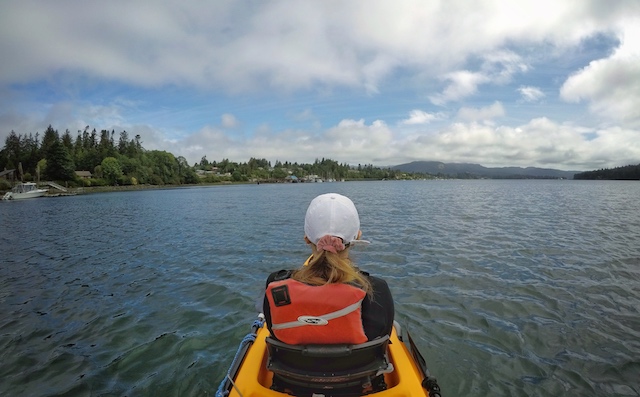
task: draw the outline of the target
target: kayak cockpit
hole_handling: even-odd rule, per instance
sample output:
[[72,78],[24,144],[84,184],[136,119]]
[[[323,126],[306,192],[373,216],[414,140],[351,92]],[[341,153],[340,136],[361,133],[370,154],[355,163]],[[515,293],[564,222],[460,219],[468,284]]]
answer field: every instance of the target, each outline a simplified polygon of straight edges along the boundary
[[389,335],[363,344],[351,345],[289,345],[270,337],[265,338],[268,350],[267,369],[274,373],[271,389],[296,395],[309,395],[320,390],[329,392],[334,391],[356,395],[379,392],[387,388],[384,377],[385,373],[392,372],[394,368],[390,361],[388,353]]
[[[220,385],[215,397],[280,397],[287,396],[287,387],[291,388],[293,379],[293,388],[304,387],[296,390],[296,395],[308,395],[327,396],[338,395],[345,390],[336,392],[318,385],[326,384],[332,381],[326,377],[341,377],[338,383],[357,389],[361,388],[363,379],[369,378],[372,384],[371,388],[377,387],[376,391],[369,389],[363,390],[363,395],[374,397],[440,397],[440,391],[435,380],[428,375],[426,364],[407,333],[406,337],[402,335],[399,325],[394,326],[391,336],[365,343],[363,351],[358,351],[357,345],[336,347],[336,351],[330,353],[331,348],[326,346],[297,346],[287,345],[270,337],[268,329],[260,324],[250,336],[250,343],[245,344],[245,338],[225,378]],[[342,360],[339,356],[346,354],[362,355],[362,357]],[[300,392],[305,386],[314,391],[308,393]],[[369,356],[370,362],[365,364],[364,356]],[[343,364],[331,367],[329,363],[338,364],[341,360]],[[314,375],[320,374],[319,379],[311,379]],[[346,395],[359,395],[357,391]],[[384,383],[374,383],[384,378]],[[335,357],[323,356],[336,353]],[[358,382],[350,386],[351,381]]]

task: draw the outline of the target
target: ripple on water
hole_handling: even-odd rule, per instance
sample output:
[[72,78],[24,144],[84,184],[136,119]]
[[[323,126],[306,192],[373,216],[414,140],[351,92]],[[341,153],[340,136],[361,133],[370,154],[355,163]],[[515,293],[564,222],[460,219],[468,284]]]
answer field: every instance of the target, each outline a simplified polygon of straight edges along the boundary
[[[639,186],[631,184],[563,181],[432,181],[225,187],[91,195],[0,205],[0,219],[18,225],[12,230],[0,229],[0,241],[5,249],[0,274],[0,395],[176,395],[193,396],[212,395],[223,377],[242,337],[248,332],[266,276],[273,270],[298,266],[309,252],[302,240],[302,222],[307,203],[316,195],[334,189],[353,198],[360,211],[364,236],[373,244],[352,254],[363,269],[388,280],[396,301],[397,319],[410,330],[446,395],[473,396],[499,395],[520,396],[597,395],[639,396],[640,350],[640,217]],[[34,224],[42,233],[31,233]]]

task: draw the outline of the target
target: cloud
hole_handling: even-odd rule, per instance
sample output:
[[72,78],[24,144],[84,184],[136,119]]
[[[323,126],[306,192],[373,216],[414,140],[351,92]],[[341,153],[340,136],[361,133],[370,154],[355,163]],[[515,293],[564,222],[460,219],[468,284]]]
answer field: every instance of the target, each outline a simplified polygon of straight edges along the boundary
[[511,51],[500,50],[500,51],[491,52],[484,56],[484,61],[481,67],[485,75],[487,75],[491,82],[497,84],[504,84],[511,81],[515,74],[520,73],[524,73],[528,71],[529,67],[523,60],[521,56]]
[[231,114],[226,113],[221,116],[222,122],[222,124],[221,124],[223,128],[236,128],[239,124],[235,116]]
[[393,142],[394,137],[390,128],[382,120],[376,120],[368,127],[362,119],[360,120],[343,120],[336,126],[329,129],[319,137],[318,142],[322,150],[328,153],[335,152],[344,153],[341,157],[347,162],[352,164],[360,161],[357,160],[364,158],[377,163],[388,156],[391,150],[390,146]]
[[470,121],[486,121],[491,120],[498,117],[503,117],[505,114],[505,110],[503,106],[500,102],[496,102],[490,106],[481,108],[474,108],[464,107],[459,110],[457,116],[460,119]]
[[[457,122],[429,128],[429,124],[400,124],[394,128],[380,119],[368,123],[363,119],[344,119],[325,129],[275,129],[264,124],[254,129],[253,134],[238,135],[222,126],[206,126],[191,134],[175,138],[171,130],[148,124],[130,124],[113,117],[119,124],[96,126],[97,129],[115,130],[116,134],[126,129],[130,137],[140,135],[146,150],[166,150],[177,156],[183,156],[192,164],[205,156],[211,161],[227,158],[232,161],[247,162],[251,157],[311,164],[316,158],[329,158],[347,164],[372,164],[380,166],[399,164],[415,160],[431,160],[447,162],[471,162],[489,166],[534,166],[573,170],[589,170],[637,163],[640,156],[640,143],[637,130],[618,126],[597,128],[556,122],[547,118],[536,118],[517,126],[500,125],[495,120],[504,114],[503,104],[497,102],[488,107],[460,109]],[[15,113],[6,120],[0,119],[0,123],[30,119],[23,114]],[[87,105],[86,109],[73,107],[78,114],[85,115],[97,110]],[[43,131],[44,127],[39,129],[15,130],[19,133]],[[83,129],[86,124],[70,128],[73,135],[77,129]],[[108,117],[113,111],[105,107],[105,112]],[[60,124],[54,123],[53,128],[60,129]]]
[[390,147],[393,143],[393,132],[383,121],[375,121],[368,125],[362,120],[344,119],[334,126],[318,133],[302,130],[287,129],[279,131],[273,131],[265,126],[251,136],[238,139],[221,129],[207,127],[188,137],[173,144],[172,152],[177,155],[183,155],[191,162],[198,161],[205,154],[209,160],[228,158],[233,161],[246,162],[252,157],[294,162],[311,163],[318,158],[328,158],[349,164],[367,163],[385,161],[392,152]]
[[[87,126],[142,135],[145,148],[167,150],[197,162],[203,156],[245,161],[252,157],[309,162],[320,156],[343,162],[385,165],[415,160],[474,161],[488,165],[529,165],[588,168],[638,163],[637,135],[640,124],[640,6],[635,2],[562,1],[545,4],[535,0],[507,4],[497,1],[452,0],[444,2],[415,0],[327,2],[221,0],[213,2],[170,0],[159,4],[142,1],[88,3],[60,0],[53,2],[0,2],[0,52],[3,56],[0,77],[0,139],[13,129],[20,133],[43,131],[48,124],[74,132]],[[526,114],[533,106],[517,106],[516,91],[527,102],[552,102],[554,114]],[[428,101],[446,108],[442,113],[421,110]],[[560,87],[560,99],[573,105],[563,107],[551,93]],[[448,124],[444,116],[458,109],[456,122]],[[211,108],[219,109],[220,121],[211,120]],[[535,112],[551,111],[535,105]],[[592,113],[586,122],[585,107]]]
[[430,99],[433,104],[439,105],[443,105],[448,102],[460,100],[477,92],[478,85],[488,82],[489,78],[485,75],[477,72],[461,71],[457,71],[443,76],[443,80],[448,81],[449,85],[445,88],[441,94],[430,96]]
[[144,1],[89,3],[62,0],[54,2],[3,2],[0,29],[0,53],[4,54],[0,82],[25,82],[53,77],[62,73],[81,73],[88,77],[129,83],[144,87],[175,85],[212,89],[223,88],[232,92],[274,89],[287,91],[312,89],[316,85],[358,87],[372,94],[379,92],[380,85],[399,68],[442,76],[453,83],[442,100],[459,98],[455,93],[473,92],[471,82],[462,75],[446,75],[449,70],[466,70],[461,65],[472,59],[483,59],[483,69],[469,74],[499,81],[527,68],[518,54],[504,48],[541,43],[562,46],[575,43],[601,29],[607,29],[610,18],[624,10],[624,2],[593,10],[598,4],[559,2],[543,8],[535,1],[519,3],[517,7],[507,7],[497,2],[484,2],[471,6],[464,0],[427,3],[417,0],[398,0],[392,4],[385,2],[304,2],[270,1],[257,3],[246,1],[218,1],[205,4],[189,1],[168,1],[159,6]]
[[545,97],[545,95],[542,90],[536,87],[528,86],[522,86],[518,88],[518,92],[522,95],[524,102],[536,102],[541,99]]
[[476,71],[462,70],[445,74],[440,78],[444,81],[448,82],[448,84],[441,93],[430,96],[431,103],[438,105],[444,105],[449,102],[461,100],[477,93],[480,85],[487,84],[496,84],[501,85],[510,82],[515,74],[519,72],[526,72],[529,67],[522,61],[520,56],[510,51],[498,51],[484,55],[480,70]]
[[429,113],[420,110],[414,109],[409,113],[409,118],[401,121],[401,124],[409,125],[413,125],[428,124],[443,117],[442,114],[437,114]]
[[585,101],[589,102],[591,111],[608,119],[626,122],[636,126],[640,126],[640,18],[632,25],[625,25],[623,32],[620,36],[620,45],[610,57],[593,61],[587,66],[570,76],[561,87],[560,94],[563,99],[570,102],[576,102]]
[[418,160],[427,159],[448,162],[468,162],[477,163],[487,166],[529,166],[548,167],[569,170],[586,170],[637,163],[640,153],[640,144],[637,139],[637,132],[629,129],[612,128],[593,130],[582,127],[558,124],[546,118],[538,118],[518,127],[496,126],[474,123],[455,123],[434,133],[418,135],[408,141],[400,148],[407,158]]
[[319,132],[288,129],[277,131],[265,127],[254,135],[238,139],[223,130],[209,127],[204,128],[196,134],[172,144],[172,152],[177,155],[183,155],[191,162],[198,161],[205,154],[210,160],[228,158],[234,161],[245,162],[251,157],[294,162],[311,163],[319,158],[330,158],[339,162],[354,165],[360,164],[393,165],[418,160],[430,160],[448,162],[470,162],[490,166],[528,166],[547,167],[568,170],[586,170],[612,167],[636,163],[640,155],[640,143],[635,130],[616,127],[593,129],[581,126],[560,124],[547,118],[537,118],[516,127],[466,121],[453,123],[431,131],[416,130],[408,136],[399,134],[380,119],[368,124],[363,120],[344,119],[334,126]]

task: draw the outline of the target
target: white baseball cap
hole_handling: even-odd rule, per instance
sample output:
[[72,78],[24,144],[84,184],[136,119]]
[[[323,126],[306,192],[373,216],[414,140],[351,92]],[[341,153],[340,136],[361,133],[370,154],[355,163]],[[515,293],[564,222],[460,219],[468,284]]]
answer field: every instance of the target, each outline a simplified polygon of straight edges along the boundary
[[358,211],[352,201],[348,198],[342,195],[335,193],[328,193],[316,197],[311,202],[306,212],[304,229],[306,237],[314,244],[317,244],[320,239],[326,235],[340,237],[345,245],[350,244],[356,241],[364,243],[369,243],[362,240],[358,240],[358,236],[360,229],[360,223]]

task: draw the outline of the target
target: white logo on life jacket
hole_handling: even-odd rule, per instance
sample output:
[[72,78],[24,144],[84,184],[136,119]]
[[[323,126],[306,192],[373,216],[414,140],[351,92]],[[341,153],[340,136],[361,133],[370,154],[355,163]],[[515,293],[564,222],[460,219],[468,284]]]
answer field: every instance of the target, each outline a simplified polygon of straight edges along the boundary
[[328,321],[325,319],[320,317],[306,316],[299,316],[297,320],[308,325],[327,325]]

